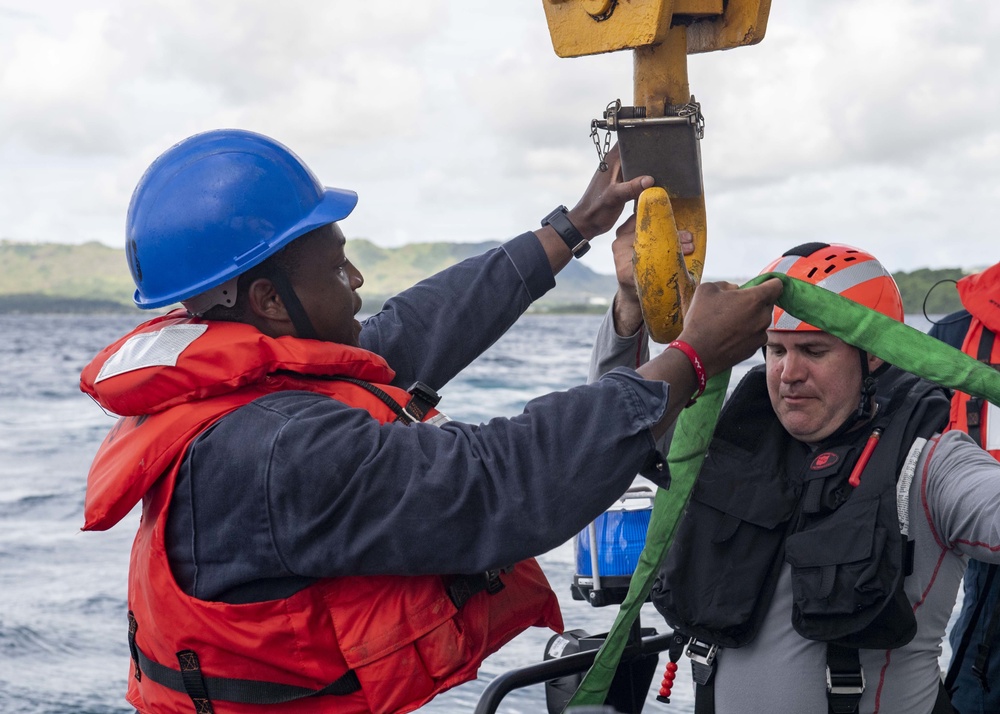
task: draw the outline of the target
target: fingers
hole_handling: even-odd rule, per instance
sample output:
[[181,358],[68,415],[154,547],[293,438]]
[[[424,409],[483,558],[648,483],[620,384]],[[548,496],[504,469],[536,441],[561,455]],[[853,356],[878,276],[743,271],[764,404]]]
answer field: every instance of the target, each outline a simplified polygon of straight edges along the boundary
[[644,189],[652,187],[654,184],[653,176],[638,176],[630,181],[620,183],[613,187],[621,192],[621,199],[623,204],[630,200],[637,200]]
[[612,250],[615,266],[616,274],[620,287],[628,291],[631,298],[635,293],[635,282],[633,268],[633,253],[636,236],[635,230],[636,224],[636,217],[633,213],[616,231],[616,237],[612,244]]
[[630,243],[634,242],[636,227],[636,214],[633,213],[627,218],[625,222],[620,225],[616,231],[616,240],[624,242],[626,241]]
[[695,249],[694,241],[694,237],[691,232],[684,230],[679,230],[678,235],[682,252],[685,256],[693,254]]
[[706,283],[699,286],[686,316],[681,339],[690,343],[702,357],[707,372],[711,375],[722,371],[749,357],[766,342],[766,331],[770,324],[774,304],[781,293],[782,285],[780,280],[772,279],[758,286],[741,290],[729,283]]
[[627,202],[638,198],[644,188],[652,185],[652,177],[639,177],[628,182],[608,183],[605,175],[598,173],[592,180],[585,194],[570,212],[570,219],[581,233],[588,239],[604,234],[612,228],[619,218]]
[[755,291],[760,293],[763,299],[767,301],[769,305],[773,307],[783,290],[783,284],[781,280],[777,278],[772,278],[752,288],[747,288],[748,291]]

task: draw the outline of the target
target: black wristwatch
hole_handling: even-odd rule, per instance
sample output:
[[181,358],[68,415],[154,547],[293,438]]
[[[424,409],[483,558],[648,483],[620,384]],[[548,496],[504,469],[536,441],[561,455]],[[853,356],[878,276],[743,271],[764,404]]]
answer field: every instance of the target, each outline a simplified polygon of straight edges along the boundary
[[575,258],[581,258],[590,248],[589,241],[583,237],[568,217],[567,207],[560,205],[540,221],[542,226],[550,225],[567,245]]

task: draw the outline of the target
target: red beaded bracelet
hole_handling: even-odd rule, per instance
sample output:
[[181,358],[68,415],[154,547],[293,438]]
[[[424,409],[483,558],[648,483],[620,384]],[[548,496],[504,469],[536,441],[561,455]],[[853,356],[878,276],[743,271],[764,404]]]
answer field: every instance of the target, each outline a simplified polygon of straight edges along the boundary
[[698,391],[690,400],[686,406],[691,406],[705,391],[707,384],[707,376],[701,360],[697,353],[688,343],[679,340],[675,340],[668,345],[666,349],[675,348],[682,352],[689,360],[695,371],[698,384]]

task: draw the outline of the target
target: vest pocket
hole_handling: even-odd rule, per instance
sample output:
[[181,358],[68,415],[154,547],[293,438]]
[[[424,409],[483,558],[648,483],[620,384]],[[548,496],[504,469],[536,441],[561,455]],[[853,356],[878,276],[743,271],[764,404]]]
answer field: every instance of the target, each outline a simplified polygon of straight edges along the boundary
[[725,468],[704,470],[695,486],[686,512],[679,525],[675,541],[668,553],[652,592],[653,604],[673,627],[727,647],[742,646],[751,640],[759,623],[756,615],[761,599],[768,600],[786,526],[794,510],[795,496],[773,480],[770,484],[760,471],[747,468],[752,456],[739,449],[714,447],[709,457],[714,464],[724,463]]
[[878,498],[846,503],[833,514],[813,523],[790,535],[786,542],[786,560],[792,567],[792,585],[795,611],[803,616],[852,614],[869,607],[886,597],[891,584],[880,578],[880,560],[885,549],[888,532],[877,524]]

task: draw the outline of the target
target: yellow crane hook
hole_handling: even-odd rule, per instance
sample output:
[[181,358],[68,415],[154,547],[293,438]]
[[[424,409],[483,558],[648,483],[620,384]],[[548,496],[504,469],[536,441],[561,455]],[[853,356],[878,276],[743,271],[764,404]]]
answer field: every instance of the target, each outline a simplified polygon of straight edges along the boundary
[[[634,49],[634,109],[640,110],[646,125],[652,125],[666,117],[678,117],[678,109],[693,104],[687,77],[687,55],[755,44],[764,37],[771,0],[542,0],[554,50],[562,58]],[[674,171],[679,163],[686,187],[680,190],[668,179],[642,193],[637,206],[637,234],[633,264],[645,322],[653,340],[662,344],[673,340],[683,327],[683,313],[704,268],[707,239],[704,195],[701,186],[700,154],[695,141],[693,152],[681,151],[660,160],[666,173]],[[658,171],[629,165],[622,133],[618,134],[626,178]],[[687,230],[694,236],[695,252],[686,258],[681,253],[678,230]]]

